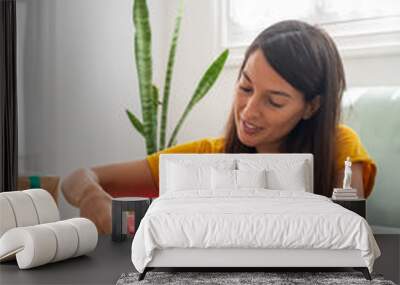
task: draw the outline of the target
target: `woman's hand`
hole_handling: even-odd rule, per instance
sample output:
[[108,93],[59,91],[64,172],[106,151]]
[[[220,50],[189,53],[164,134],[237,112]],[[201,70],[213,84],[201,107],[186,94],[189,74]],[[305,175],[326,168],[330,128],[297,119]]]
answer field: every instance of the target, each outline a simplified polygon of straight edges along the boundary
[[94,185],[98,185],[98,179],[95,173],[91,169],[81,168],[74,171],[63,179],[61,186],[61,189],[67,201],[76,207],[79,207],[81,201],[83,197],[88,193],[85,192],[97,190],[92,187]]
[[143,192],[147,192],[147,194],[158,194],[158,188],[152,176],[151,170],[146,159],[116,163],[89,168],[81,168],[76,170],[64,178],[61,187],[63,193],[66,200],[74,206],[80,208],[80,215],[93,221],[96,225],[99,233],[110,234],[112,226],[111,215],[112,198],[109,193],[122,193],[126,196],[143,196]]
[[109,195],[97,185],[93,185],[89,187],[93,189],[87,189],[86,194],[82,198],[79,205],[80,211],[80,216],[87,218],[94,222],[98,230],[99,234],[111,234],[112,226],[112,209],[111,211],[112,203],[112,199],[110,195]]
[[95,223],[99,233],[104,234],[111,234],[111,213],[112,197],[106,192],[105,192],[98,182],[98,176],[90,169],[81,168],[76,170],[63,179],[61,186],[64,196],[69,203],[76,207],[79,207],[81,216],[89,219]]

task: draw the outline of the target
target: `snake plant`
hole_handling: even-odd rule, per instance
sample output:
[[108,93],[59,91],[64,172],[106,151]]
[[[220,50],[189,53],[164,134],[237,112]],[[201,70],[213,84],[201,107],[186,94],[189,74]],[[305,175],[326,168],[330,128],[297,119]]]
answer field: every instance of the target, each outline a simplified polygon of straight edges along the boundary
[[[142,121],[135,116],[132,112],[126,110],[129,119],[135,129],[144,137],[145,141],[147,154],[150,154],[166,148],[175,145],[177,140],[177,135],[186,118],[195,105],[204,97],[216,81],[224,66],[230,51],[225,50],[216,58],[204,73],[196,87],[192,96],[182,114],[166,146],[166,135],[167,119],[170,90],[177,44],[183,12],[183,0],[181,0],[179,10],[176,19],[170,47],[165,77],[162,102],[159,98],[159,90],[152,81],[151,29],[149,18],[149,14],[146,0],[133,0],[133,23],[135,27],[134,43],[136,66],[138,76],[139,88],[142,116]],[[160,128],[158,121],[160,107],[161,105],[161,121]],[[157,141],[158,133],[158,127],[160,132],[159,142]]]

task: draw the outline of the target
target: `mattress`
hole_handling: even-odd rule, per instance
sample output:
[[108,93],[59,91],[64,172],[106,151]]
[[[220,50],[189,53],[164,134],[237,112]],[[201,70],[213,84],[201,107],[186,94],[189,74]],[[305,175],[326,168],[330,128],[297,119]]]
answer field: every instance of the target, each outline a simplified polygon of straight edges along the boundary
[[249,189],[231,192],[227,189],[218,193],[202,194],[195,190],[191,190],[167,193],[154,200],[138,228],[132,243],[132,262],[136,269],[141,273],[153,258],[156,250],[177,248],[182,249],[229,249],[308,249],[359,250],[367,268],[372,272],[374,260],[381,254],[373,235],[371,229],[365,219],[333,202],[328,198],[308,192],[258,189]]

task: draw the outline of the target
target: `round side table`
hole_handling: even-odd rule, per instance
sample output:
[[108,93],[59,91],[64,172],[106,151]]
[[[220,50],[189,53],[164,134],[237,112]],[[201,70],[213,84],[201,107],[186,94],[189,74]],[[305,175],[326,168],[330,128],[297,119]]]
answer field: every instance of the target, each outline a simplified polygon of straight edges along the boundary
[[127,216],[127,212],[133,211],[135,216],[135,233],[150,204],[151,200],[149,198],[137,197],[122,197],[118,198],[112,198],[112,241],[121,241],[125,240],[128,234],[127,228],[128,226]]

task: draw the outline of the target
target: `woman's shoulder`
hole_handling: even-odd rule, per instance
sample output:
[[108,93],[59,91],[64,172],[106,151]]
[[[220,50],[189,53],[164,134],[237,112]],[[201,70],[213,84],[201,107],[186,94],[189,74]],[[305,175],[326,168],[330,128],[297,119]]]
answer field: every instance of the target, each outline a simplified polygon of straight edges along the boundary
[[338,164],[342,165],[344,160],[346,160],[346,157],[350,157],[353,162],[360,161],[371,160],[371,159],[357,132],[350,127],[344,124],[338,124],[337,135],[336,141]]
[[350,127],[344,124],[339,124],[337,127],[337,141],[340,142],[347,141],[355,143],[359,143],[360,141],[360,139],[356,131],[354,130]]
[[221,137],[211,137],[203,138],[201,141],[201,152],[204,153],[222,153],[224,149],[224,144],[225,140],[224,137],[220,136]]
[[185,143],[174,146],[173,149],[174,151],[181,152],[206,153],[218,153],[223,152],[224,146],[224,137],[220,136],[222,137],[207,137],[195,140],[189,141]]

